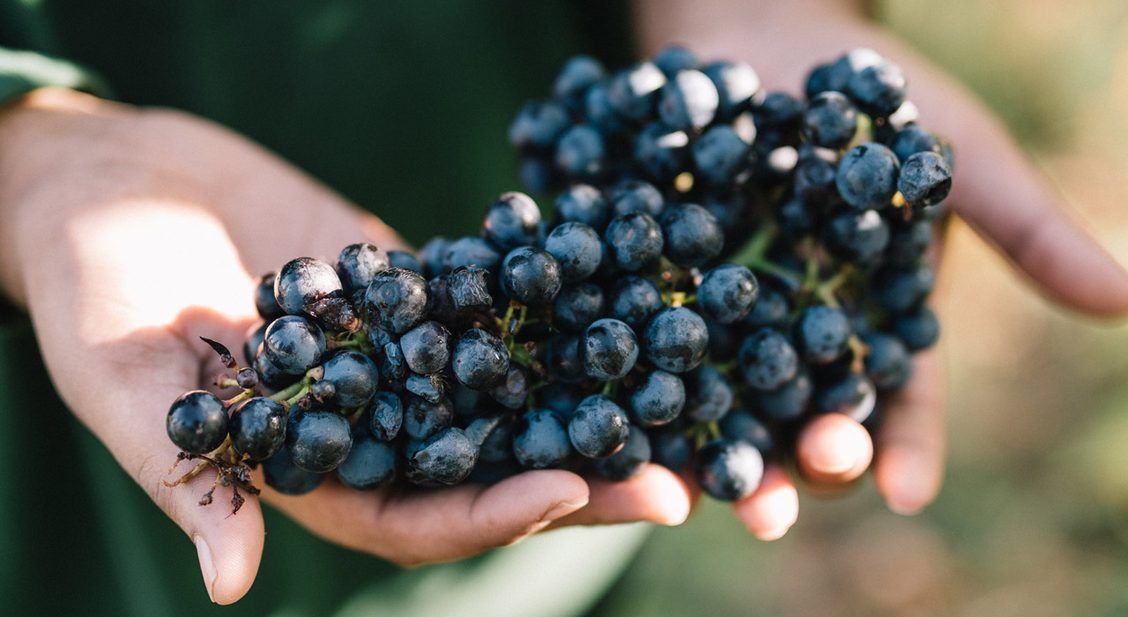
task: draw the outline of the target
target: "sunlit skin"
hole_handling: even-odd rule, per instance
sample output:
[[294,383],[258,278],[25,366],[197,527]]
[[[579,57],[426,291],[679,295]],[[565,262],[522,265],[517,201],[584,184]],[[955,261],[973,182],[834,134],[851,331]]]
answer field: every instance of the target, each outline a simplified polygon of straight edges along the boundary
[[[240,599],[253,583],[262,553],[264,530],[259,501],[250,499],[237,516],[195,504],[211,482],[203,476],[174,491],[162,486],[177,451],[164,434],[163,415],[178,393],[200,386],[217,367],[197,334],[236,344],[255,317],[252,295],[257,276],[298,255],[331,256],[347,244],[367,239],[387,249],[403,246],[393,231],[292,167],[235,134],[183,113],[127,108],[66,91],[41,90],[0,113],[0,283],[5,294],[30,312],[52,380],[69,407],[197,546],[206,587],[212,600],[226,604]],[[726,57],[751,61],[768,86],[797,90],[806,68],[851,47],[866,44],[901,63],[912,80],[910,93],[928,124],[955,142],[961,160],[951,201],[955,210],[1025,271],[1047,295],[1079,310],[1111,316],[1128,310],[1128,279],[1119,267],[1057,209],[1056,200],[994,117],[962,89],[845,6],[802,2],[756,5],[716,2],[646,4],[640,10],[641,31],[649,52],[669,41],[682,41],[705,57]],[[687,518],[699,491],[664,468],[652,465],[626,483],[587,480],[567,471],[530,471],[490,487],[468,486],[395,498],[348,490],[334,481],[299,499],[265,491],[262,498],[325,539],[407,565],[458,559],[513,542],[547,527],[645,520],[674,526]],[[892,510],[916,513],[937,495],[942,477],[944,442],[938,353],[917,356],[913,384],[897,397],[874,444],[857,424],[841,416],[812,423],[800,438],[798,467],[807,483],[839,485],[857,480],[874,456],[874,478]],[[769,467],[759,491],[733,507],[750,531],[762,539],[780,538],[797,519],[796,482],[781,468]]]

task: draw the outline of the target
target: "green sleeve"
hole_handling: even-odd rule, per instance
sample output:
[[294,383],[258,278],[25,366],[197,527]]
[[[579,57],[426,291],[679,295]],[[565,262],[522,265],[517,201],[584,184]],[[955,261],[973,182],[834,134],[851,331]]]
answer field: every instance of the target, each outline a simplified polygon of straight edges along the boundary
[[0,105],[6,104],[39,87],[54,86],[76,89],[103,96],[110,96],[109,88],[97,74],[90,70],[72,63],[42,55],[34,52],[0,48]]

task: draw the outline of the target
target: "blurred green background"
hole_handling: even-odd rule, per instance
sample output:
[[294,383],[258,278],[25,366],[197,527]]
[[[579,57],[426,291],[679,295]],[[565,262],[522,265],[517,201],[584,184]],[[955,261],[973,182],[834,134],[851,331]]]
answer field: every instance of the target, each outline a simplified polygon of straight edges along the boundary
[[[725,506],[706,500],[698,514],[681,528],[657,530],[641,555],[595,612],[600,615],[882,615],[1039,616],[1128,614],[1128,354],[1128,328],[1084,319],[1051,306],[1025,285],[1012,268],[964,226],[956,224],[935,301],[944,318],[943,352],[949,376],[948,400],[950,459],[946,485],[938,501],[920,516],[906,519],[885,511],[871,483],[840,501],[803,497],[799,522],[785,539],[766,545],[750,538]],[[1123,264],[1128,261],[1128,3],[1121,0],[958,2],[897,1],[881,3],[879,15],[896,33],[968,84],[1004,118],[1065,199],[1069,208]]]

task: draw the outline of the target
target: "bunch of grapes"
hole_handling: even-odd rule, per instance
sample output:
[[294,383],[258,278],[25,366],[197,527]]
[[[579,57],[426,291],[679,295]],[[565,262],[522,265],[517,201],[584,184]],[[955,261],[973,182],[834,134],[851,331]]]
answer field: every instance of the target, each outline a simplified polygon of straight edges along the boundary
[[343,249],[334,264],[303,256],[262,278],[255,300],[263,321],[247,335],[244,367],[221,345],[209,340],[228,368],[216,386],[238,390],[227,400],[200,389],[175,400],[166,419],[169,437],[196,466],[173,485],[213,467],[219,485],[232,486],[235,510],[243,502],[238,489],[255,492],[249,469],[261,464],[267,485],[288,495],[310,492],[330,475],[356,490],[401,485],[429,487],[499,480],[527,469],[564,468],[623,481],[653,462],[679,472],[691,468],[705,492],[721,500],[739,500],[758,488],[766,459],[788,457],[800,428],[817,414],[842,413],[872,429],[884,398],[911,378],[911,354],[935,343],[938,321],[925,304],[934,276],[924,259],[951,183],[952,152],[945,142],[919,126],[900,68],[869,49],[855,50],[810,72],[804,101],[782,92],[763,92],[753,68],[726,60],[703,65],[685,48],[669,47],[648,61],[611,75],[592,57],[573,57],[556,78],[551,99],[526,103],[510,126],[509,139],[522,154],[521,180],[532,193],[559,192],[551,220],[526,193],[506,192],[488,206],[479,235],[431,239],[415,254],[356,243]]

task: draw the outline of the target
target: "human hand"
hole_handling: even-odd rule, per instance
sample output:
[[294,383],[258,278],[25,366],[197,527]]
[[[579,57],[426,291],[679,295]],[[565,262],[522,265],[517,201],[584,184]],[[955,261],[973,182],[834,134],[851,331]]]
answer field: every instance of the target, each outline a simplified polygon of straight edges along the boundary
[[[646,52],[654,52],[669,43],[683,43],[704,59],[728,58],[748,61],[758,72],[766,88],[800,93],[807,73],[816,64],[830,60],[855,47],[870,47],[900,65],[909,79],[909,97],[921,111],[922,125],[953,142],[958,162],[948,203],[955,213],[1027,275],[1040,292],[1065,306],[1101,317],[1128,313],[1128,275],[1075,223],[1062,211],[1060,200],[1021,151],[998,118],[962,86],[862,15],[861,3],[805,0],[782,3],[715,0],[691,3],[655,0],[638,2],[636,11]],[[905,389],[886,402],[882,424],[873,444],[860,425],[835,413],[812,422],[798,438],[799,478],[818,492],[833,491],[857,480],[873,462],[875,482],[890,509],[903,514],[917,513],[938,495],[944,463],[943,383],[939,350],[933,349],[914,356],[914,376]],[[769,466],[760,490],[734,507],[751,532],[764,539],[780,538],[794,523],[798,514],[797,484],[780,466]]]
[[[203,475],[174,490],[162,485],[178,452],[165,434],[165,415],[171,401],[184,391],[199,387],[220,370],[214,355],[196,336],[237,343],[257,318],[251,297],[258,276],[299,255],[334,255],[347,244],[366,239],[388,249],[402,244],[385,225],[245,139],[181,112],[127,108],[68,91],[44,89],[0,113],[0,193],[0,289],[29,311],[51,378],[65,402],[157,504],[195,543],[209,596],[217,603],[233,603],[245,594],[255,578],[263,550],[264,524],[258,500],[250,499],[234,517],[221,504],[203,508],[196,503],[212,482]],[[406,565],[453,560],[516,541],[549,525],[612,523],[640,520],[676,525],[688,515],[690,499],[685,483],[669,472],[655,466],[627,483],[589,482],[568,471],[530,471],[489,487],[466,485],[444,490],[397,494],[352,491],[329,479],[310,497],[288,497],[264,488],[262,498],[327,540]]]

